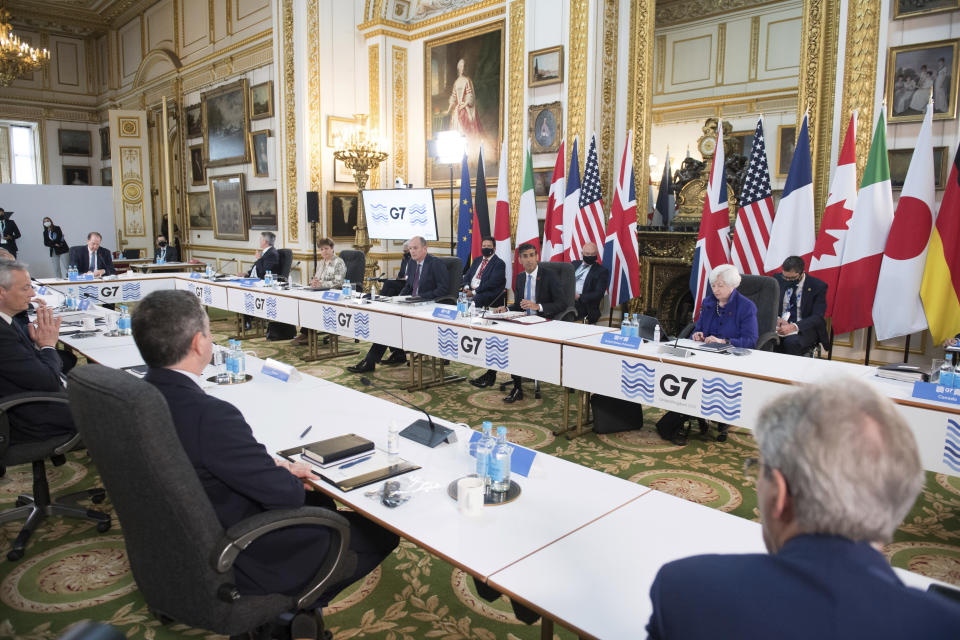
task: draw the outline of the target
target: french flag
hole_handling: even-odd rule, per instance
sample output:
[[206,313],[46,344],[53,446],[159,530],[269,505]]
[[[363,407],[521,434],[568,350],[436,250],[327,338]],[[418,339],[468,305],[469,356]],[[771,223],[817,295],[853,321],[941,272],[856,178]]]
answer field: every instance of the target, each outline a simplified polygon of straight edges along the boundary
[[779,271],[784,260],[792,255],[800,256],[808,267],[815,244],[815,235],[811,156],[808,129],[808,118],[805,113],[797,138],[796,144],[783,193],[771,227],[769,243],[764,261],[764,271],[769,274]]

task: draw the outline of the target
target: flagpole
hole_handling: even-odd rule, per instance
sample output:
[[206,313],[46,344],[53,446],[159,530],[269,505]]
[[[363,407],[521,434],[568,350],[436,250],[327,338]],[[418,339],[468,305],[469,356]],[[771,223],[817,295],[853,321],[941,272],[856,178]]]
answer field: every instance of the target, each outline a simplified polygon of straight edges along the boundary
[[903,354],[903,363],[907,363],[908,359],[911,337],[909,334],[905,336],[905,342]]
[[865,354],[864,365],[869,367],[870,348],[873,330],[873,325],[867,327],[867,330],[865,336]]

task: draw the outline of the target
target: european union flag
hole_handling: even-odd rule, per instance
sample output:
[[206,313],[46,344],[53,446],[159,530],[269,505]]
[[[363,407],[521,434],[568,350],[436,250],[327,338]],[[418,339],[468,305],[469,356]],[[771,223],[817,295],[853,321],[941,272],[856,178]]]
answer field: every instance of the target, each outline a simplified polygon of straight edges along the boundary
[[467,156],[465,152],[462,162],[461,183],[460,188],[457,238],[456,242],[457,254],[464,266],[464,271],[469,266],[471,259],[473,222],[473,207],[470,186],[470,179]]

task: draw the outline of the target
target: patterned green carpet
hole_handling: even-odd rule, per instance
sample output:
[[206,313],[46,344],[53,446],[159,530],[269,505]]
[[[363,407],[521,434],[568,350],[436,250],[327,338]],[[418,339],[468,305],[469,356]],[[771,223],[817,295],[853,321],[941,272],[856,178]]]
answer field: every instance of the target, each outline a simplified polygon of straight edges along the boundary
[[[406,367],[378,367],[374,378],[437,416],[478,426],[484,418],[509,427],[509,440],[745,518],[758,520],[755,490],[742,476],[742,458],[757,455],[750,431],[733,429],[726,444],[692,435],[685,448],[661,441],[652,428],[660,412],[646,408],[643,429],[614,435],[589,435],[571,440],[551,434],[561,418],[562,390],[545,384],[541,401],[531,396],[513,406],[503,405],[499,388],[477,390],[465,382],[409,394],[398,390],[409,374]],[[74,622],[90,619],[112,624],[130,638],[215,638],[213,634],[183,626],[164,627],[152,618],[134,583],[126,561],[122,532],[115,519],[111,531],[99,535],[92,524],[57,518],[46,521],[33,536],[24,558],[13,564],[4,558],[21,523],[4,524],[0,570],[0,638],[40,639],[55,638]],[[327,624],[338,640],[353,638],[479,640],[539,638],[539,626],[528,627],[515,619],[505,598],[490,604],[477,597],[470,577],[414,545],[404,542],[376,573],[346,592],[327,612]],[[894,565],[960,585],[960,479],[929,473],[923,493],[886,552]],[[358,378],[344,370],[360,358],[357,354],[312,364],[299,360],[306,348],[258,339],[245,342],[247,349],[297,365],[304,371],[352,387],[360,387]],[[66,465],[47,468],[53,494],[98,485],[97,472],[83,452],[71,454]],[[0,481],[0,510],[11,507],[18,493],[30,493],[31,473],[28,465],[8,469]],[[218,343],[224,341],[232,325],[222,319],[213,324]],[[453,364],[452,372],[473,377],[482,370]],[[555,638],[574,638],[572,633],[558,627]],[[341,350],[355,346],[365,352],[367,345],[344,342]],[[109,499],[97,508],[111,509]]]

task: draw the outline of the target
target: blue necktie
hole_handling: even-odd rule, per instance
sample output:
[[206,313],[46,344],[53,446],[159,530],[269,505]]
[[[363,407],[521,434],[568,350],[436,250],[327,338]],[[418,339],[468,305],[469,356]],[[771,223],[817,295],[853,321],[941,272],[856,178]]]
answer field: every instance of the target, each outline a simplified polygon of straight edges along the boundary
[[90,255],[90,261],[89,271],[93,272],[97,269],[96,262],[96,252],[91,252]]
[[[527,274],[526,287],[525,294],[524,298],[528,300],[532,300],[532,282],[533,278],[532,274]],[[531,315],[534,313],[533,309],[527,309],[526,312],[527,315]]]

